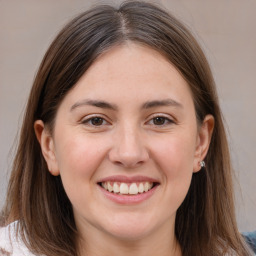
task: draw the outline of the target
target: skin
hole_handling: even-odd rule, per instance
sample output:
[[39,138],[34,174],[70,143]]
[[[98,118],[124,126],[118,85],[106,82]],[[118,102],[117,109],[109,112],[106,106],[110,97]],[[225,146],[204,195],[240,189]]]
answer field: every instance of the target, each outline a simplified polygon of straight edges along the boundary
[[[202,124],[198,126],[191,92],[188,85],[181,75],[172,64],[156,51],[144,46],[132,43],[127,44],[113,48],[99,57],[63,100],[58,110],[53,134],[50,134],[47,128],[41,120],[35,121],[35,130],[50,172],[54,175],[60,175],[66,192],[73,206],[74,216],[79,233],[78,246],[81,255],[121,255],[150,255],[182,255],[179,246],[175,238],[174,231],[176,212],[187,194],[193,173],[201,170],[199,162],[204,159],[208,149],[214,122],[213,117],[208,114]],[[106,198],[98,184],[100,180],[113,175],[123,175],[129,178],[139,174],[158,180],[158,185],[151,197],[144,201],[136,204],[121,205]],[[113,109],[85,104],[89,100],[103,101],[112,105]],[[145,103],[161,100],[159,104],[145,108]],[[162,104],[168,99],[172,104]],[[96,116],[103,119],[92,119]]]

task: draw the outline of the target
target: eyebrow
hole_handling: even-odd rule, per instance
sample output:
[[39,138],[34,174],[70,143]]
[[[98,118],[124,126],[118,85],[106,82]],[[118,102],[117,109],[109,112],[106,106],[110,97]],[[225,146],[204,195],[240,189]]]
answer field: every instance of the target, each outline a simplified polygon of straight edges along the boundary
[[115,110],[119,109],[117,107],[117,106],[104,101],[99,100],[95,100],[85,99],[87,100],[83,100],[78,102],[73,105],[72,106],[70,110],[71,111],[72,111],[77,108],[83,106],[94,106],[99,108]]
[[[118,109],[118,108],[115,104],[111,104],[107,102],[100,100],[94,100],[86,99],[76,103],[71,107],[70,111],[72,111],[77,108],[83,106],[94,106],[100,108],[113,110],[117,111]],[[148,101],[143,104],[142,103],[141,109],[148,109],[156,107],[165,106],[171,106],[181,108],[183,108],[183,105],[180,103],[172,99],[165,99],[163,100],[158,100]]]
[[146,109],[162,106],[171,106],[181,108],[183,108],[183,105],[180,103],[172,99],[166,99],[162,100],[159,100],[149,101],[145,103],[142,105],[142,109]]

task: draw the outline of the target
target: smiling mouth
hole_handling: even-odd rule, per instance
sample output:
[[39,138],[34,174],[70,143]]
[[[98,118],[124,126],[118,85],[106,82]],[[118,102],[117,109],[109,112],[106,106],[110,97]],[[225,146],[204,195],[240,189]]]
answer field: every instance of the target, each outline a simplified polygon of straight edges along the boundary
[[107,191],[115,194],[124,195],[136,195],[145,193],[149,191],[159,183],[151,182],[133,182],[131,183],[119,182],[105,181],[107,182],[102,182],[98,183],[99,185]]

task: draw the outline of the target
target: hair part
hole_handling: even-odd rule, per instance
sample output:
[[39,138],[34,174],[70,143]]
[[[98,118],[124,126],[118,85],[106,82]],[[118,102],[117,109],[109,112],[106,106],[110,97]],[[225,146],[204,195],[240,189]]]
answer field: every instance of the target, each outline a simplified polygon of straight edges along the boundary
[[53,256],[58,255],[71,256],[78,255],[76,247],[77,230],[75,224],[72,206],[64,190],[60,177],[52,176],[49,172],[34,132],[34,121],[42,119],[52,133],[58,108],[66,94],[73,88],[81,77],[99,56],[115,46],[131,42],[142,44],[159,52],[173,64],[190,86],[198,120],[200,124],[208,113],[215,117],[215,125],[209,150],[205,160],[207,165],[206,169],[193,175],[192,181],[188,194],[177,212],[175,231],[177,239],[181,245],[183,256],[195,255],[199,256],[212,255],[224,255],[228,252],[234,251],[236,255],[250,255],[238,231],[235,218],[232,182],[232,173],[228,146],[217,96],[213,77],[208,63],[200,47],[193,36],[179,21],[162,9],[152,4],[139,1],[129,1],[122,4],[119,9],[106,5],[101,5],[82,13],[65,26],[50,46],[43,59],[34,82],[27,105],[17,153],[13,165],[3,217],[6,223],[18,219],[23,240],[27,243],[32,252]]

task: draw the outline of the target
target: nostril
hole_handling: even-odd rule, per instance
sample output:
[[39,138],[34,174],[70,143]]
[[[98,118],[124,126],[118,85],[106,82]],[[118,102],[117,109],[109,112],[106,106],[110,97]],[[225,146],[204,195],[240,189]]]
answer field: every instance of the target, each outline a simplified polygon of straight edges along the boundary
[[140,166],[143,165],[144,161],[137,161],[139,162],[133,161],[114,161],[115,164],[119,166],[121,166],[127,168],[135,168]]
[[122,166],[123,165],[122,162],[118,161],[114,161],[115,164]]
[[133,138],[132,137],[129,141],[127,137],[125,140],[119,140],[118,142],[114,143],[112,148],[110,149],[109,154],[109,160],[114,163],[114,164],[123,166],[128,168],[131,167],[133,168],[141,165],[146,162],[149,158],[149,155],[147,150],[143,144]]

